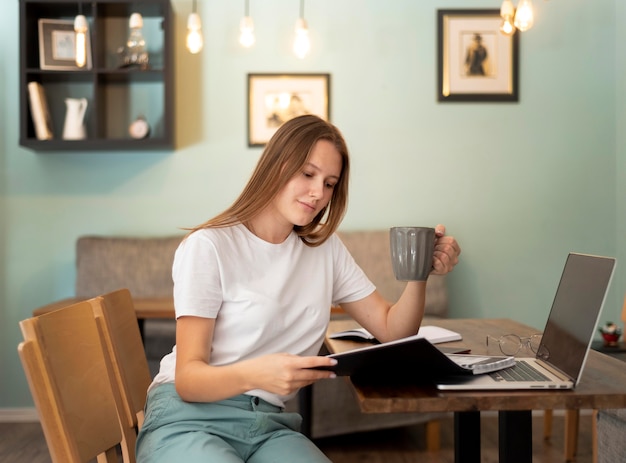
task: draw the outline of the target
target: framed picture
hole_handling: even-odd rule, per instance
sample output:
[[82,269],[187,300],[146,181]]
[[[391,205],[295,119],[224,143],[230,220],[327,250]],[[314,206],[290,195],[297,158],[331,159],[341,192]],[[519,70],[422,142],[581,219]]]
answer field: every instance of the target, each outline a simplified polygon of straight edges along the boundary
[[516,102],[519,98],[518,83],[519,31],[509,37],[499,31],[501,22],[500,11],[495,9],[447,9],[438,11],[438,41],[437,46],[438,68],[438,101],[501,102]]
[[299,115],[310,114],[318,115],[325,120],[329,120],[330,101],[329,96],[330,74],[248,74],[248,146],[262,146],[266,144],[281,124],[290,119]]
[[86,35],[86,64],[84,68],[79,68],[76,64],[76,34],[74,28],[74,20],[38,19],[39,41],[40,68],[46,70],[68,70],[91,69],[91,45],[88,31]]

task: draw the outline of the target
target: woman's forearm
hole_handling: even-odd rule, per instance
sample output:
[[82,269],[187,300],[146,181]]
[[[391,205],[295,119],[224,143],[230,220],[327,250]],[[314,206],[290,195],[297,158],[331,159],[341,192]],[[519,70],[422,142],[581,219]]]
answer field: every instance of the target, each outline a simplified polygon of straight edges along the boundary
[[177,391],[183,400],[190,402],[214,402],[238,395],[254,388],[247,378],[245,365],[239,363],[223,366],[211,366],[200,360],[186,362],[185,366],[177,367],[175,381]]
[[390,307],[387,317],[387,330],[391,339],[397,339],[416,334],[419,329],[421,323],[424,315],[426,287],[426,281],[409,281],[402,294],[396,303]]

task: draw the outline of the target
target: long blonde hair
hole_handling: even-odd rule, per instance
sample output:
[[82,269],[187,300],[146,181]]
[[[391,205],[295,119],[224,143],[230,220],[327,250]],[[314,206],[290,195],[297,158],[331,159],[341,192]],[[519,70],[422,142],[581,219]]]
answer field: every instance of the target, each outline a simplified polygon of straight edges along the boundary
[[201,229],[213,227],[225,227],[247,222],[254,217],[268,205],[291,179],[302,170],[315,143],[320,140],[331,141],[340,154],[342,159],[342,167],[340,177],[334,188],[330,203],[318,213],[311,223],[303,226],[293,226],[301,241],[310,246],[318,246],[327,240],[336,230],[345,214],[348,199],[349,155],[345,141],[340,131],[332,124],[314,115],[303,115],[287,121],[278,129],[265,148],[250,179],[240,195],[228,209],[211,219],[191,229],[190,233]]

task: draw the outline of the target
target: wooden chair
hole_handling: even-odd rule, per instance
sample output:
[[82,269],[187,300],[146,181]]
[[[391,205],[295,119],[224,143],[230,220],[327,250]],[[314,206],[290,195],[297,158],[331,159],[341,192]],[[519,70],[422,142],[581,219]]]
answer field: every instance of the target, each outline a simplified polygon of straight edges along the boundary
[[[134,449],[136,442],[137,433],[143,423],[145,405],[148,386],[151,382],[151,376],[131,295],[128,289],[121,289],[89,300],[110,360],[110,366],[116,386],[121,396],[122,402],[120,417],[124,429],[133,431],[124,433],[125,445],[122,447],[125,463],[135,463]],[[126,453],[126,449],[133,449],[131,453]]]
[[[567,462],[575,460],[575,456],[577,452],[578,435],[579,425],[579,410],[565,410],[564,454],[564,460]],[[552,435],[553,410],[549,409],[550,410],[544,410],[544,439],[549,440]]]
[[20,325],[24,339],[17,347],[34,400],[53,462],[58,463],[83,463],[97,458],[99,463],[119,461],[117,450],[123,442],[121,428],[117,410],[121,403],[121,398],[112,387],[105,357],[105,349],[101,341],[91,304],[87,302],[81,302],[50,313],[22,321]]

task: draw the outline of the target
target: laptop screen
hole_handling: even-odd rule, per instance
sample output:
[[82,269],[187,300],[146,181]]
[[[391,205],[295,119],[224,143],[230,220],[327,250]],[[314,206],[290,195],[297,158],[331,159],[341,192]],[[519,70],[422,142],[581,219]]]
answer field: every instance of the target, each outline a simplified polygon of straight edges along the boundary
[[539,352],[537,356],[553,366],[576,382],[579,378],[607,292],[612,276],[616,260],[612,258],[569,253],[546,325]]

